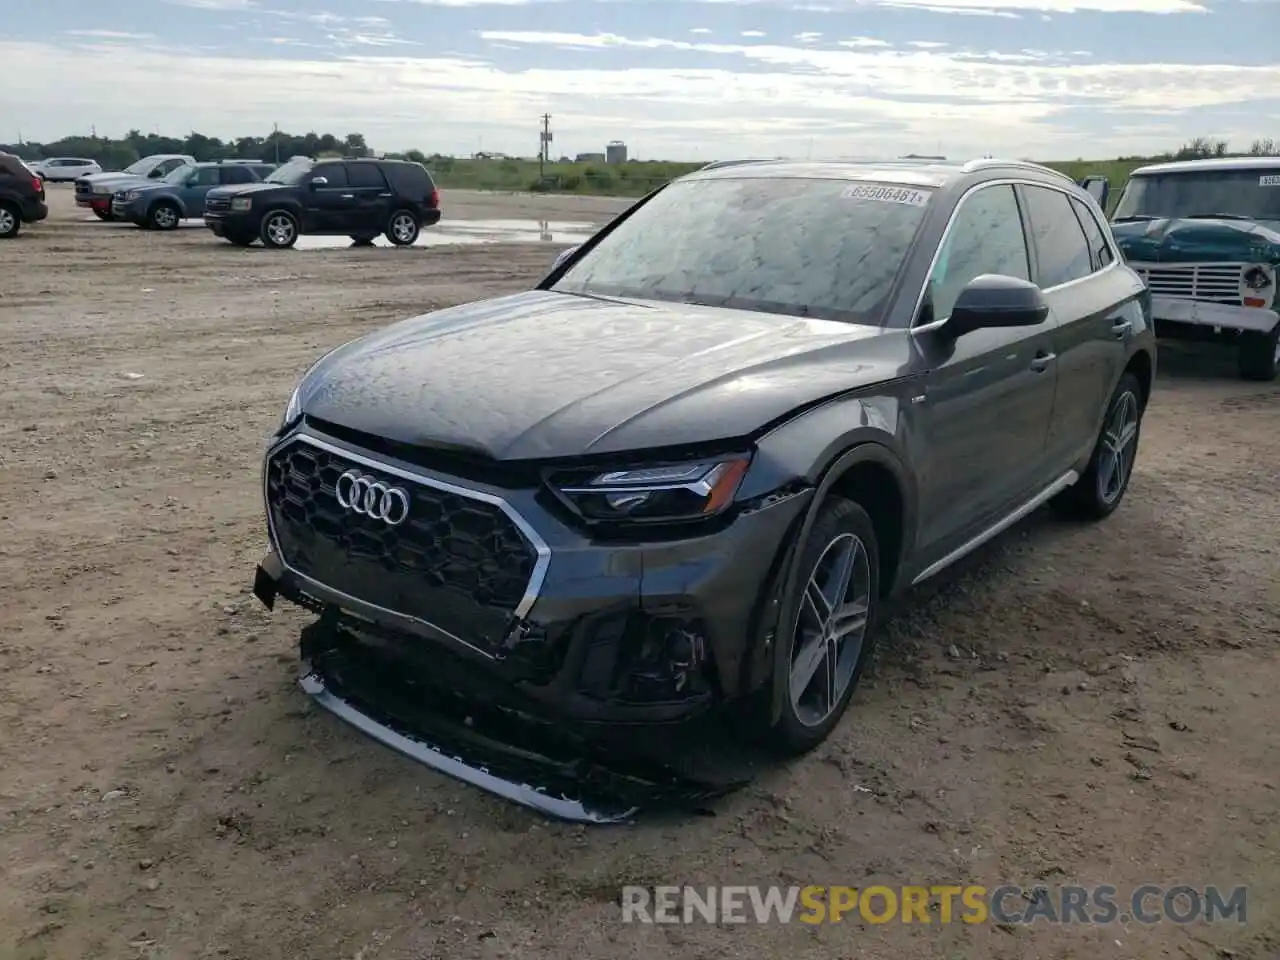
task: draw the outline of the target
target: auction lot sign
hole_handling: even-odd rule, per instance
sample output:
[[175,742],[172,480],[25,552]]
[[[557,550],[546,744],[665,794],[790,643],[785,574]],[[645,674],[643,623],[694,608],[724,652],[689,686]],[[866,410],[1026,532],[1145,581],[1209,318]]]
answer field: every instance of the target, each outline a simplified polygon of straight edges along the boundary
[[1125,890],[1109,885],[1087,886],[1025,887],[1008,885],[991,888],[977,885],[877,886],[628,886],[622,888],[620,899],[623,922],[660,924],[725,923],[751,924],[800,923],[812,925],[857,922],[869,924],[990,924],[1003,926],[1048,925],[1099,925],[1135,922],[1142,924],[1216,922],[1246,923],[1247,887],[1232,887],[1144,884]]

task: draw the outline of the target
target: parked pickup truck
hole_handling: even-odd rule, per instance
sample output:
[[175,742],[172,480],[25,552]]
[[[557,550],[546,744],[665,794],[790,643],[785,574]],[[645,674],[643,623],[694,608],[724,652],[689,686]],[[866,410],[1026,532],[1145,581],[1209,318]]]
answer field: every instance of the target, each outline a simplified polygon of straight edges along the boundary
[[120,172],[101,173],[78,178],[75,182],[76,205],[89,208],[102,220],[113,220],[111,208],[113,194],[127,184],[160,180],[178,167],[196,162],[192,155],[158,154],[142,158]]
[[[1134,169],[1112,214],[1112,231],[1126,261],[1146,281],[1151,295],[1157,335],[1168,338],[1225,340],[1236,345],[1240,377],[1250,380],[1273,381],[1280,371],[1280,302],[1277,298],[1277,275],[1280,271],[1280,157],[1241,157],[1161,163]],[[1089,177],[1082,186],[1104,184],[1101,177]]]

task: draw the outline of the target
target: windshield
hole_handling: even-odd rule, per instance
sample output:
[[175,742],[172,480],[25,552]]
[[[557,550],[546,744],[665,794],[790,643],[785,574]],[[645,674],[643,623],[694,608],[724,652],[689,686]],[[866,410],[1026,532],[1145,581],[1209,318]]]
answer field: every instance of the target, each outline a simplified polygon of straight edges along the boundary
[[163,182],[171,184],[180,184],[185,182],[188,177],[192,175],[197,168],[189,164],[185,164],[176,168],[164,177]]
[[1273,169],[1198,171],[1135,176],[1128,181],[1112,219],[1182,218],[1217,214],[1254,220],[1263,219],[1280,220],[1280,163]]
[[264,182],[291,185],[297,184],[307,175],[314,165],[314,161],[307,158],[300,158],[291,160],[266,177]]
[[880,325],[891,287],[925,213],[931,190],[843,180],[772,178],[715,178],[675,182],[660,192],[604,238],[553,285],[556,291],[671,301]]
[[154,165],[152,160],[145,158],[135,162],[124,169],[123,173],[139,175],[146,175]]

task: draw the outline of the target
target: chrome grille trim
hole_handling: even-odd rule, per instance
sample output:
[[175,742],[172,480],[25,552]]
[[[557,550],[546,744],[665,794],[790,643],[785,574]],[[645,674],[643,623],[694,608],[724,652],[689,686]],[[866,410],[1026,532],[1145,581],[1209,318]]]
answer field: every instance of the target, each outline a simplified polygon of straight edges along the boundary
[[1241,277],[1248,265],[1240,263],[1155,264],[1135,262],[1129,264],[1140,276],[1154,295],[1237,306],[1242,304],[1240,289]]

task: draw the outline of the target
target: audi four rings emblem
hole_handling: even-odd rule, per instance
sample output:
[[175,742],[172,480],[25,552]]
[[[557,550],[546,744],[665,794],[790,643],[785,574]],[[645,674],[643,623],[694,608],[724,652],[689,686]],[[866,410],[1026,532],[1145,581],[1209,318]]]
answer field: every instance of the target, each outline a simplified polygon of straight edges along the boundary
[[408,518],[410,509],[409,494],[401,487],[388,485],[371,477],[363,476],[354,470],[348,470],[339,477],[335,489],[336,499],[342,507],[355,513],[382,520],[391,526],[398,526]]

